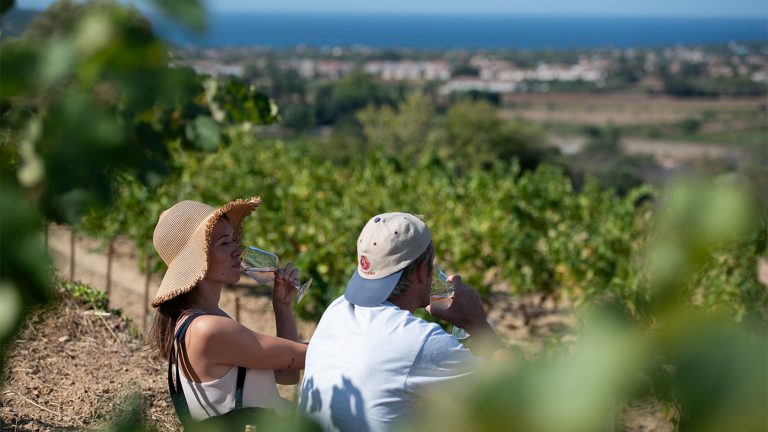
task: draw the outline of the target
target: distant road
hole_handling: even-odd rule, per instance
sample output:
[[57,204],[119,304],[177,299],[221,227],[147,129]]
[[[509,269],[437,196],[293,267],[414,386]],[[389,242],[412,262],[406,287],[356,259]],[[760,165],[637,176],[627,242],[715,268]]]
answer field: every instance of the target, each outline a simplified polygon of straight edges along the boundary
[[[620,143],[628,154],[646,154],[653,155],[661,165],[667,168],[674,168],[684,162],[705,158],[718,159],[737,160],[742,157],[742,149],[724,144],[704,144],[696,142],[661,140],[654,140],[635,138],[623,138]],[[557,147],[565,154],[576,154],[586,145],[586,138],[581,136],[550,136],[550,142]]]
[[[682,98],[641,94],[621,94],[537,93],[505,95],[504,108],[499,109],[499,116],[503,119],[522,118],[539,123],[561,123],[575,125],[605,125],[612,124],[617,126],[673,124],[688,119],[700,119],[706,115],[718,117],[716,123],[731,122],[734,116],[741,116],[753,121],[764,122],[766,97]],[[760,119],[751,119],[755,115]]]

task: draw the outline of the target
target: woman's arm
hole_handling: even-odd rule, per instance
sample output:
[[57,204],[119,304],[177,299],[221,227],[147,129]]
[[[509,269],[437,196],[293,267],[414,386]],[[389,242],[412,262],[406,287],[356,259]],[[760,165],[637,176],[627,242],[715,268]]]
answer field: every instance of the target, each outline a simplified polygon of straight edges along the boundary
[[186,349],[191,359],[204,359],[200,366],[206,369],[215,365],[234,365],[258,369],[288,370],[297,371],[304,368],[306,345],[278,337],[257,333],[229,318],[211,315],[207,315],[198,318],[192,323],[186,339],[187,344]]
[[[297,342],[298,340],[297,328],[292,306],[278,304],[273,302],[273,306],[276,320],[276,331],[277,337]],[[288,368],[284,369],[275,369],[275,378],[277,383],[289,385],[298,383],[300,378],[300,373],[298,369],[293,369]]]
[[228,317],[212,315],[201,316],[192,323],[186,337],[186,351],[191,364],[191,370],[185,374],[195,379],[205,377],[220,377],[223,369],[227,369],[233,365],[249,368],[274,370],[276,382],[283,384],[296,384],[299,379],[299,370],[304,368],[307,345],[296,342],[297,332],[292,307],[293,298],[296,290],[286,282],[291,277],[297,277],[289,266],[277,272],[273,294],[273,302],[276,318],[277,337],[261,334],[253,331]]

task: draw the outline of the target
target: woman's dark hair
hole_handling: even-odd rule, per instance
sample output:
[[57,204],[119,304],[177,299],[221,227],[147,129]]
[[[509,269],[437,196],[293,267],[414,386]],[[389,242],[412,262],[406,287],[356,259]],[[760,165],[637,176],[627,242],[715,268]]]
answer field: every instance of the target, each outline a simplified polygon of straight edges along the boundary
[[[195,288],[190,291],[177,296],[160,304],[155,313],[153,323],[148,336],[148,342],[157,352],[162,358],[167,360],[174,337],[176,325],[180,316],[187,308],[190,302],[191,294]],[[230,222],[225,212],[220,217]]]
[[189,302],[190,292],[188,292],[162,303],[158,306],[154,316],[154,320],[148,336],[148,342],[163,359],[167,360],[173,340],[176,325],[181,314],[186,309]]

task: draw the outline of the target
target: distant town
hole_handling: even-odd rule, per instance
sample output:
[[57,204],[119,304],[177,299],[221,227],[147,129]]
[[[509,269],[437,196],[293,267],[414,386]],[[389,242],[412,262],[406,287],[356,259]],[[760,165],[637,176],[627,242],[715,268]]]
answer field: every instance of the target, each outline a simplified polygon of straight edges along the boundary
[[[438,92],[443,95],[470,92],[498,94],[554,91],[561,85],[570,83],[570,89],[601,89],[607,86],[632,84],[649,92],[676,91],[667,84],[677,78],[687,78],[732,84],[723,91],[735,94],[764,94],[768,78],[768,44],[731,44],[723,46],[677,46],[655,49],[597,49],[593,51],[472,52],[468,50],[439,52],[421,52],[410,50],[376,50],[365,47],[321,49],[302,47],[278,50],[263,48],[180,49],[175,51],[176,59],[199,72],[216,76],[229,75],[248,78],[249,71],[266,68],[270,64],[279,71],[294,71],[302,80],[338,80],[359,69],[383,82],[404,82],[412,84],[439,83]],[[693,95],[703,89],[690,88]]]
[[467,100],[479,103],[470,109],[484,109],[482,104],[490,104],[501,119],[535,124],[548,134],[547,142],[569,157],[600,144],[621,142],[622,150],[610,150],[611,157],[623,158],[621,170],[650,182],[663,178],[642,159],[617,154],[650,155],[664,169],[676,169],[686,163],[709,158],[711,166],[739,164],[748,148],[765,146],[768,84],[768,42],[634,49],[602,48],[575,50],[464,50],[422,51],[411,49],[377,49],[366,47],[318,47],[300,46],[289,48],[249,47],[209,48],[176,48],[171,51],[176,65],[195,68],[196,72],[222,78],[234,76],[273,98],[281,110],[280,135],[307,134],[329,141],[329,148],[352,146],[364,136],[358,113],[367,106],[389,106],[401,113],[410,113],[403,101],[414,92],[426,96],[439,112],[449,112]]

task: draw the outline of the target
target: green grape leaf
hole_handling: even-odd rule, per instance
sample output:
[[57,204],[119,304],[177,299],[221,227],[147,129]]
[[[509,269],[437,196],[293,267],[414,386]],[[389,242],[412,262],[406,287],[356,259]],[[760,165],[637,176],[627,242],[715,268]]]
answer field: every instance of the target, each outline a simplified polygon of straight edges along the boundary
[[187,138],[191,140],[200,149],[208,151],[212,151],[218,148],[221,135],[219,126],[211,117],[202,115],[195,118],[194,122],[187,126]]

